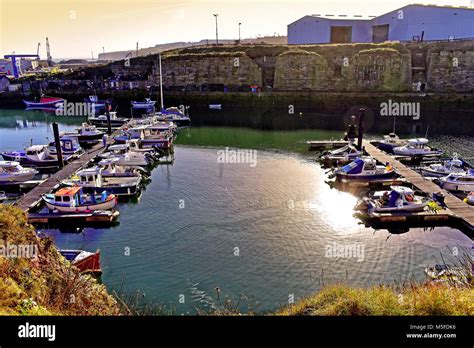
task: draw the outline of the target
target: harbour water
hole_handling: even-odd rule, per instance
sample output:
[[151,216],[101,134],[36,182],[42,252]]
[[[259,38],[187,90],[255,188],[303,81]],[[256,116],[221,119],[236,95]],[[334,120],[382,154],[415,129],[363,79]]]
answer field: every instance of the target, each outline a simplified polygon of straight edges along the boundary
[[[221,300],[226,296],[236,300],[243,295],[247,298],[240,303],[241,310],[269,311],[286,304],[291,297],[298,299],[319,289],[322,283],[343,282],[357,286],[425,279],[424,268],[439,261],[452,259],[454,247],[461,253],[471,249],[471,240],[460,231],[450,228],[414,229],[402,234],[391,234],[386,230],[374,230],[359,224],[352,214],[357,197],[329,188],[326,171],[316,162],[316,154],[306,152],[306,140],[336,138],[342,133],[317,130],[303,131],[264,131],[251,129],[208,127],[191,127],[180,132],[175,146],[175,161],[173,165],[161,165],[154,169],[150,182],[137,203],[120,203],[120,225],[105,229],[86,228],[78,233],[66,233],[56,230],[40,231],[52,236],[60,248],[101,250],[102,280],[109,290],[130,293],[139,292],[145,302],[162,304],[177,314],[195,314],[195,307],[204,309],[220,305],[215,288],[220,288]],[[20,148],[31,142],[40,143],[47,137],[52,138],[49,122],[58,121],[62,130],[74,128],[82,120],[3,110],[0,114],[0,150]],[[257,150],[257,166],[248,163],[219,163],[218,155],[226,147]],[[467,150],[474,139],[442,136],[433,136],[436,145],[465,157],[473,156]],[[356,255],[337,255],[338,247],[355,247]]]

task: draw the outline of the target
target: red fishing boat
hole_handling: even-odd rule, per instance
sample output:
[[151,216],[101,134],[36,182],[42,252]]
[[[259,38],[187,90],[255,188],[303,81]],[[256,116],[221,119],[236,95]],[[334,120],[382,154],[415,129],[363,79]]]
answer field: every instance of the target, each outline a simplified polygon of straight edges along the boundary
[[58,250],[62,255],[83,273],[91,274],[98,276],[102,274],[100,263],[100,250],[98,250],[94,253],[81,250]]

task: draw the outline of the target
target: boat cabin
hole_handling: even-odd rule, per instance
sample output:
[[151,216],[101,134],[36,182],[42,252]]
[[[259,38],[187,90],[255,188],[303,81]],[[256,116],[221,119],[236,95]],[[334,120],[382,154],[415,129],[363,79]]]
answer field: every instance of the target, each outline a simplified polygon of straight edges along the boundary
[[395,207],[397,206],[409,204],[415,201],[415,196],[414,191],[410,188],[402,186],[391,186],[391,191],[388,198],[388,204],[386,204],[390,207]]
[[27,148],[26,151],[26,156],[30,159],[39,161],[48,159],[48,154],[47,147],[44,145],[34,145],[32,146]]
[[81,186],[92,187],[101,187],[102,185],[102,180],[101,169],[98,167],[94,167],[90,168],[87,168],[82,170],[77,173],[79,180]]
[[408,145],[407,143],[406,147],[417,149],[421,149],[425,148],[429,141],[425,138],[418,138],[416,139],[412,139],[408,140]]
[[13,161],[0,161],[0,174],[6,174],[17,173],[23,171],[24,168],[21,166],[19,162]]
[[[78,137],[70,136],[61,136],[60,139],[61,150],[65,153],[72,154],[70,153],[75,153],[81,151],[82,149],[77,138]],[[48,147],[48,151],[51,153],[56,153],[55,141],[53,141],[49,143]]]
[[[82,191],[82,187],[76,186],[72,187],[62,188],[54,193],[54,201],[56,205],[66,206],[71,207],[75,207],[80,206],[90,198],[94,204],[96,201],[95,195],[84,195]],[[104,189],[100,196],[100,201],[106,201],[108,194]]]

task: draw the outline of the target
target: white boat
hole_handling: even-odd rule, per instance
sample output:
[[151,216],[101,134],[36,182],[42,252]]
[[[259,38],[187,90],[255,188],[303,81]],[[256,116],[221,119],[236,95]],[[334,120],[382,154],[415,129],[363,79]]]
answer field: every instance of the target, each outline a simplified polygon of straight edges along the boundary
[[116,195],[108,194],[105,190],[100,194],[83,194],[81,186],[74,186],[72,187],[63,188],[54,193],[42,195],[42,198],[48,208],[53,211],[57,211],[63,213],[79,213],[100,210],[110,210],[116,207],[117,203]]
[[393,148],[398,147],[405,146],[407,144],[407,140],[403,140],[398,137],[394,132],[393,132],[386,135],[384,135],[384,139],[378,142],[378,148],[389,153],[393,153]]
[[117,158],[116,164],[122,166],[148,166],[151,161],[147,153],[139,152],[134,152],[130,151],[129,145],[125,144],[119,144],[115,145],[112,145],[108,147],[107,151],[100,153],[99,157],[104,159]]
[[342,180],[362,180],[369,181],[373,180],[390,178],[396,174],[394,169],[390,164],[384,165],[377,165],[377,161],[371,157],[360,157],[362,158],[357,158],[352,162],[342,167],[335,170],[335,175],[337,179]]
[[359,210],[367,210],[369,214],[374,213],[417,212],[422,212],[425,208],[432,200],[425,196],[415,195],[414,191],[410,188],[402,186],[391,186],[391,191],[378,191],[374,193],[369,197],[364,197],[362,202],[358,203],[357,208]]
[[323,153],[320,158],[323,162],[323,163],[330,164],[334,163],[338,164],[342,164],[354,161],[357,158],[363,155],[363,151],[358,150],[356,147],[348,143],[349,144],[340,148],[330,151]]
[[81,143],[87,143],[98,142],[105,134],[104,132],[97,130],[96,126],[85,123],[83,123],[80,128],[76,128],[76,132],[71,132],[63,133],[62,135],[72,136],[77,138],[80,144]]
[[398,147],[393,148],[393,152],[395,155],[411,157],[422,156],[432,156],[441,155],[442,151],[437,150],[429,148],[427,145],[429,141],[425,138],[419,138],[413,139],[408,140],[408,144]]
[[222,110],[222,105],[220,104],[209,104],[209,109],[212,110]]
[[462,173],[466,172],[466,164],[462,161],[458,159],[456,155],[452,159],[444,161],[443,163],[437,163],[422,167],[420,169],[422,175],[432,177],[442,177],[448,175],[452,173]]
[[140,186],[141,178],[137,177],[106,177],[102,176],[102,169],[97,166],[89,168],[83,169],[77,172],[75,176],[69,180],[64,180],[62,183],[67,186],[80,186],[83,188],[83,192],[88,193],[100,193],[105,190],[118,196],[130,196],[137,195],[140,191]]
[[120,158],[113,157],[115,158],[110,158],[101,160],[98,165],[101,169],[102,177],[135,177],[139,178],[143,175],[148,175],[149,173],[143,168],[139,166],[125,166],[118,164],[120,162]]
[[7,198],[6,193],[4,191],[0,191],[0,203],[4,202]]
[[469,171],[461,173],[452,173],[444,177],[438,178],[438,182],[441,188],[450,191],[458,191],[469,192],[474,191],[474,169],[470,169]]
[[36,174],[38,174],[38,171],[32,168],[25,168],[21,166],[19,162],[11,161],[0,161],[0,184],[19,183],[25,182],[33,179]]
[[[88,118],[88,122],[93,125],[101,127],[107,127],[108,125],[107,115],[103,114],[101,115],[95,116],[91,116]],[[122,126],[130,120],[123,118],[118,118],[117,116],[117,112],[115,111],[110,111],[109,114],[110,121],[111,127],[120,127]]]

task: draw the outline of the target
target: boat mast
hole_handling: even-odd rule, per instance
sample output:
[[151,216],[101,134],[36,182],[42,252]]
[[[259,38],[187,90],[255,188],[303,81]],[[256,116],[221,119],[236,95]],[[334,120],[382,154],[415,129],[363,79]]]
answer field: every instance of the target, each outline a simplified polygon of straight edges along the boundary
[[160,90],[161,106],[161,110],[164,110],[163,91],[163,87],[162,74],[162,69],[161,54],[159,54],[159,64],[160,82]]

